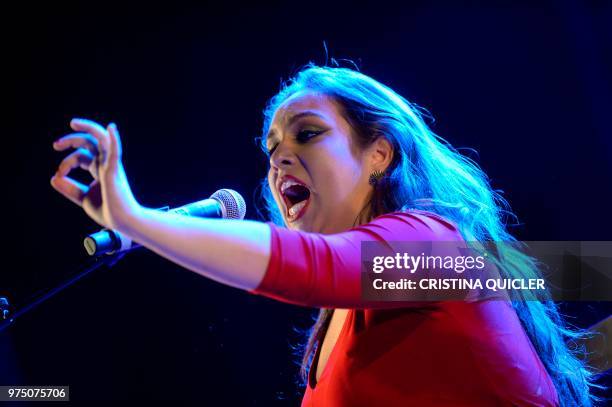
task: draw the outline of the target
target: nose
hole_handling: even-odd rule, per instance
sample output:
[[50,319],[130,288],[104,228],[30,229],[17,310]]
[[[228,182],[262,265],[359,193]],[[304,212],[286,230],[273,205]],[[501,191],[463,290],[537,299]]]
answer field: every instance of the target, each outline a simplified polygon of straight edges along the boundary
[[270,163],[273,168],[278,169],[285,168],[294,164],[296,159],[295,154],[282,142],[280,142],[270,157]]

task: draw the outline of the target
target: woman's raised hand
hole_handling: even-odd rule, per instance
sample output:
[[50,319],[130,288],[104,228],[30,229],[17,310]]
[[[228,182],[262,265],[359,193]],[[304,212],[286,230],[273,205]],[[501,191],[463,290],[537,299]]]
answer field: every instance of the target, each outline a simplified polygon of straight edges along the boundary
[[[87,215],[99,224],[107,228],[119,231],[126,227],[131,215],[138,211],[140,206],[132,194],[121,160],[122,152],[120,137],[116,126],[113,122],[105,128],[96,122],[84,119],[73,119],[69,125],[76,132],[57,139],[53,144],[54,150],[63,151],[71,148],[75,150],[64,158],[60,164],[56,173],[51,179],[51,185],[64,196],[83,208]],[[77,167],[88,170],[94,179],[90,184],[86,185],[68,177],[69,173]]]

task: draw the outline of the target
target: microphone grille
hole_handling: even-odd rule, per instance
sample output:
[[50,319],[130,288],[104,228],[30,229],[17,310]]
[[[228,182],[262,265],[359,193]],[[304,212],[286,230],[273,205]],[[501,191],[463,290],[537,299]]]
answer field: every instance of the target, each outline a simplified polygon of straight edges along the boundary
[[246,212],[246,205],[244,200],[242,196],[237,192],[231,189],[220,189],[214,193],[211,197],[211,199],[214,199],[220,202],[225,209],[225,219],[235,219],[240,220],[244,219]]

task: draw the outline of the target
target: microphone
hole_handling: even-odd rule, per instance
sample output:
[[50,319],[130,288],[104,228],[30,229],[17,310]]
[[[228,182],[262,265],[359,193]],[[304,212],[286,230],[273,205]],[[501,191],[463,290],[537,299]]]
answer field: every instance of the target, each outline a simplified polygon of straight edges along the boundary
[[[242,220],[246,212],[246,205],[242,196],[236,191],[229,189],[220,189],[213,194],[210,198],[169,210],[168,207],[162,208],[157,210],[167,211],[175,214],[194,217],[212,218],[233,219]],[[111,255],[120,252],[128,251],[142,246],[116,231],[104,229],[100,231],[89,235],[83,241],[85,249],[90,256],[99,256],[105,254]]]

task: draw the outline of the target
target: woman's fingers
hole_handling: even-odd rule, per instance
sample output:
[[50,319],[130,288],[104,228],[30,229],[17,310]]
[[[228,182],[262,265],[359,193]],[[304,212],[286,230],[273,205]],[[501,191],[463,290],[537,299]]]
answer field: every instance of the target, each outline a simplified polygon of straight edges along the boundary
[[96,122],[87,119],[77,118],[73,118],[70,123],[71,128],[76,131],[84,131],[91,134],[99,140],[107,138],[107,136],[104,127]]
[[84,148],[79,148],[73,152],[66,157],[60,164],[57,171],[57,175],[63,177],[69,174],[70,171],[75,168],[80,167],[88,170],[95,157],[88,149]]
[[67,177],[56,174],[51,179],[51,184],[53,188],[70,200],[81,207],[89,189],[86,185]]
[[[76,149],[62,160],[55,175],[51,179],[51,184],[53,188],[70,200],[83,208],[88,215],[101,224],[112,223],[112,215],[102,213],[102,208],[109,209],[102,204],[102,183],[107,182],[106,191],[117,192],[112,189],[118,187],[123,194],[126,189],[129,194],[128,198],[133,200],[120,162],[122,153],[120,137],[116,126],[113,122],[106,128],[95,122],[85,119],[73,119],[70,124],[75,133],[64,136],[54,142],[53,146],[55,150],[62,151],[72,148]],[[78,166],[89,171],[95,179],[89,186],[68,177],[69,173]],[[103,179],[98,175],[109,175]]]
[[110,123],[107,128],[108,133],[110,141],[109,158],[113,162],[121,160],[122,152],[122,147],[118,129],[115,123]]
[[65,150],[69,148],[73,148],[77,149],[82,147],[87,149],[93,153],[97,153],[98,149],[98,141],[94,137],[87,133],[73,133],[60,138],[56,140],[53,144],[53,148],[57,151],[61,151]]
[[92,136],[97,140],[98,144],[98,151],[101,156],[100,158],[102,163],[105,163],[110,145],[109,136],[105,128],[99,124],[95,122],[85,119],[78,119],[76,118],[71,120],[70,124],[72,129],[76,131],[86,132]]

